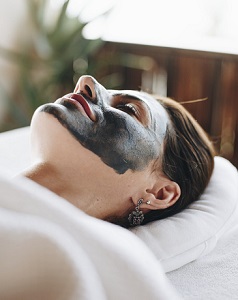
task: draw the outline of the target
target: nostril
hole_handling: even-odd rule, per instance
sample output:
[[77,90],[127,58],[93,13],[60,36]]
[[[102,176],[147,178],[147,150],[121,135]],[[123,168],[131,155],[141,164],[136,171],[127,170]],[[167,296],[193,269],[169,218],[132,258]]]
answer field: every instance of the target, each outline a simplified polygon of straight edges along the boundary
[[88,94],[91,99],[93,95],[92,96],[92,91],[90,87],[87,85],[84,86],[84,87]]
[[91,76],[87,76],[85,75],[80,77],[75,89],[75,92],[79,92],[90,98],[91,101],[96,100],[96,94],[95,87],[96,81]]

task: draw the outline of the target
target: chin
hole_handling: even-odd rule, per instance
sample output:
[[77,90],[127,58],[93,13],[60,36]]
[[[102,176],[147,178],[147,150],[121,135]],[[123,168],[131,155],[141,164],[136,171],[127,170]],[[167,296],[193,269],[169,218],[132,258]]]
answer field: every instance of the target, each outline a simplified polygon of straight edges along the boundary
[[89,156],[91,159],[92,153],[81,145],[69,131],[59,121],[55,116],[44,111],[39,107],[35,112],[32,119],[31,124],[31,146],[32,156],[33,162],[49,162],[52,164],[68,166],[72,166],[72,161],[76,168],[77,163],[82,164],[82,161],[88,161]]
[[59,150],[64,144],[68,142],[69,137],[69,133],[67,131],[56,118],[52,115],[42,111],[40,106],[35,112],[32,118],[30,127],[31,129],[31,141],[32,159],[42,159],[46,156],[53,155],[54,152]]

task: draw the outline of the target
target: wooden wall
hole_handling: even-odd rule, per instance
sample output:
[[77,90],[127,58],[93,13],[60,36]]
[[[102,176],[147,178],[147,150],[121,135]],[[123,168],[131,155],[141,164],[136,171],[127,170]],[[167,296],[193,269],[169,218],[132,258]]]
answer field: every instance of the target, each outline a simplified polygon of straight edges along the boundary
[[[203,98],[207,98],[207,100],[190,104],[185,104],[185,106],[193,115],[214,141],[218,153],[229,160],[238,167],[238,56],[219,53],[214,53],[198,51],[167,48],[151,46],[117,43],[108,42],[104,50],[107,53],[117,53],[118,60],[118,64],[117,68],[122,75],[122,79],[120,88],[135,89],[140,89],[170,97],[180,102]],[[114,72],[116,63],[114,61]]]

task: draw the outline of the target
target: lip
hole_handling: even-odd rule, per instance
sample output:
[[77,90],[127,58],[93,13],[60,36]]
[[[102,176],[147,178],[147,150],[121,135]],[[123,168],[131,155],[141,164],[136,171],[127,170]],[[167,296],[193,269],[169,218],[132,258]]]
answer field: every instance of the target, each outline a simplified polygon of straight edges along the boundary
[[73,93],[73,94],[66,95],[61,99],[66,100],[69,102],[73,103],[78,109],[80,111],[85,115],[85,113],[87,117],[89,117],[94,123],[96,120],[96,116],[94,112],[93,112],[85,98],[80,94]]

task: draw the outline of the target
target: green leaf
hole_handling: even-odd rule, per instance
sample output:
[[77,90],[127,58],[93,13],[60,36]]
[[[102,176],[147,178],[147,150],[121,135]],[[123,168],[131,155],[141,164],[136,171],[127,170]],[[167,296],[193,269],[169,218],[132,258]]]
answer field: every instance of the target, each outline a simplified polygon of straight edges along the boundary
[[69,1],[70,0],[66,0],[68,1],[65,1],[59,14],[58,19],[55,25],[54,30],[54,34],[56,34],[61,31],[62,27],[63,27],[65,22],[67,18],[66,12],[68,7]]

